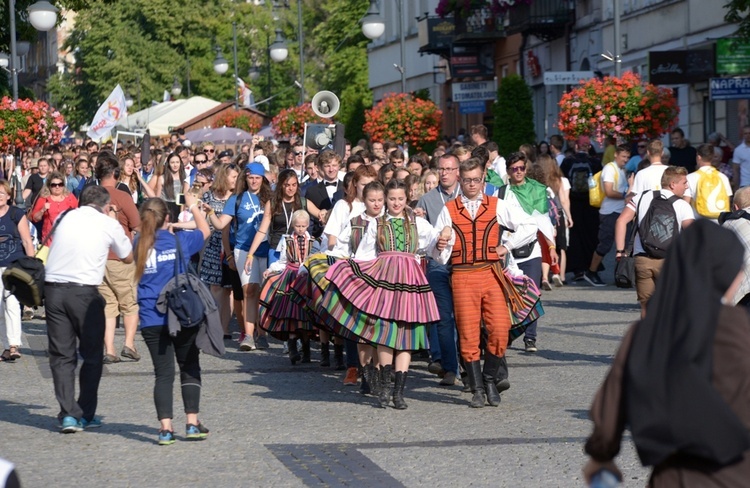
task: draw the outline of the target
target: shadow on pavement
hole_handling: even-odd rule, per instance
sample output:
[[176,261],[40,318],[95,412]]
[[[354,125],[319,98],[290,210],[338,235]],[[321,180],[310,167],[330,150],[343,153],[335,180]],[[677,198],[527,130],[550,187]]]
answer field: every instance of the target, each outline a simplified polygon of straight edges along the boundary
[[[48,410],[47,406],[17,403],[4,400],[0,400],[0,422],[5,422],[37,428],[44,431],[55,432],[59,430],[58,420],[54,416],[37,414],[35,410]],[[95,434],[119,435],[128,439],[155,444],[156,430],[146,426],[127,423],[116,423],[108,422],[104,416],[102,428],[88,431]]]

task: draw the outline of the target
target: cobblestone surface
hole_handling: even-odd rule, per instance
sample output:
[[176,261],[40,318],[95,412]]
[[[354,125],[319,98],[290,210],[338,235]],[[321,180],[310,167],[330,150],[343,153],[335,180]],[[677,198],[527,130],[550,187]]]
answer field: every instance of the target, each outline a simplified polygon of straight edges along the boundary
[[[102,429],[70,435],[59,434],[55,418],[57,411],[46,354],[46,335],[43,320],[24,323],[24,357],[14,363],[0,363],[0,456],[16,463],[25,487],[256,486],[486,486],[559,487],[582,486],[583,443],[591,428],[586,412],[625,329],[639,314],[634,292],[576,284],[544,293],[546,313],[540,324],[537,354],[525,354],[517,343],[508,353],[512,388],[504,393],[500,408],[471,409],[460,387],[439,387],[438,379],[426,372],[426,362],[415,362],[406,387],[407,410],[379,409],[372,398],[359,396],[355,388],[342,386],[340,373],[318,367],[316,350],[313,364],[292,366],[281,352],[281,344],[273,341],[269,350],[241,353],[228,340],[228,353],[223,359],[202,355],[203,388],[201,420],[212,432],[205,442],[187,442],[182,439],[184,416],[174,419],[178,443],[163,448],[156,444],[157,423],[152,398],[153,375],[148,352],[139,335],[136,345],[144,359],[106,366],[100,389],[99,413],[105,422]],[[648,472],[639,465],[630,441],[626,440],[618,462],[626,477],[625,486],[645,486]],[[175,412],[181,411],[179,387],[175,386]],[[115,344],[121,348],[123,338],[119,329]]]

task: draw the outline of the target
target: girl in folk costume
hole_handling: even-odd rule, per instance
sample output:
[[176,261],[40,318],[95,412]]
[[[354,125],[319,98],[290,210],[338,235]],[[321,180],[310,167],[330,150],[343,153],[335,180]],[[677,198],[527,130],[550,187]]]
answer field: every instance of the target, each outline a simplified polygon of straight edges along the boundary
[[[395,408],[404,410],[407,406],[402,396],[411,357],[410,351],[427,348],[427,324],[439,320],[437,304],[416,256],[418,250],[436,255],[441,254],[434,248],[439,237],[450,238],[450,227],[437,232],[426,220],[413,217],[407,209],[407,188],[402,181],[392,180],[385,187],[387,213],[370,223],[353,259],[337,261],[325,274],[330,284],[323,297],[323,306],[341,325],[366,341],[377,345],[380,386],[379,399],[381,407],[387,407],[392,393]],[[395,388],[390,378],[395,353]]]
[[[378,181],[373,181],[365,185],[361,195],[365,205],[365,212],[351,219],[347,229],[345,229],[339,242],[346,236],[348,241],[351,255],[355,255],[370,223],[383,215],[385,196],[384,186]],[[363,394],[379,394],[379,387],[376,372],[377,361],[376,348],[371,344],[359,339],[357,344],[357,348],[362,380],[359,391]]]
[[[325,276],[331,264],[338,259],[351,257],[349,243],[349,230],[348,226],[350,219],[359,215],[365,211],[362,194],[365,185],[375,180],[378,174],[369,166],[360,166],[354,173],[351,183],[346,192],[344,200],[337,202],[330,214],[324,232],[328,238],[329,250],[325,253],[319,253],[312,256],[305,262],[306,275],[301,274],[294,284],[295,300],[306,303],[306,308],[320,328],[321,358],[321,366],[330,366],[329,340],[337,322],[329,319],[320,305],[323,293],[328,287],[328,282]],[[339,334],[334,340],[334,359],[337,370],[345,370],[343,353],[344,349],[343,339]]]
[[[304,210],[295,210],[291,217],[292,234],[283,236],[278,245],[279,260],[272,263],[264,273],[265,283],[261,292],[260,307],[260,326],[275,338],[288,341],[289,356],[293,365],[299,361],[310,362],[309,333],[313,331],[313,327],[302,307],[290,299],[291,284],[297,276],[300,266],[308,256],[314,242],[307,231],[310,221],[310,215]],[[297,346],[297,334],[302,338],[304,357],[299,352]]]

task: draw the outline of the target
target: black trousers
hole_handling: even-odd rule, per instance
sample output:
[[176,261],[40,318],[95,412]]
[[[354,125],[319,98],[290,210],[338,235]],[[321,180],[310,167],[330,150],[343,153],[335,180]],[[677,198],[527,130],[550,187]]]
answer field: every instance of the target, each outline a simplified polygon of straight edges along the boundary
[[[60,405],[60,418],[70,416],[80,419],[92,420],[97,410],[98,389],[103,367],[103,342],[105,330],[105,300],[99,293],[96,286],[79,286],[68,284],[45,284],[45,300],[49,358],[57,401]],[[80,396],[76,402],[75,398],[75,372],[77,364],[77,349],[84,360],[79,373]]]
[[199,327],[183,329],[174,337],[170,336],[167,325],[166,326],[142,327],[141,333],[148,348],[151,356],[155,374],[154,399],[158,420],[173,418],[173,386],[175,375],[175,357],[180,369],[181,390],[185,413],[199,413],[201,384],[199,353],[195,341]]

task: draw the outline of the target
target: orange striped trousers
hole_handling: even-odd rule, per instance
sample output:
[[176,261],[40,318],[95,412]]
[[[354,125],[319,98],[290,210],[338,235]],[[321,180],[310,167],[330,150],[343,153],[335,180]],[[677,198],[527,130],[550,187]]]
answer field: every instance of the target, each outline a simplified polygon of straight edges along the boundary
[[460,352],[463,360],[469,362],[478,361],[480,357],[480,334],[481,320],[485,324],[488,334],[486,350],[496,356],[500,357],[504,355],[508,342],[508,336],[511,325],[507,301],[502,289],[491,267],[485,269],[467,270],[458,270],[454,268],[452,276],[452,289],[453,293],[455,318],[460,342]]

